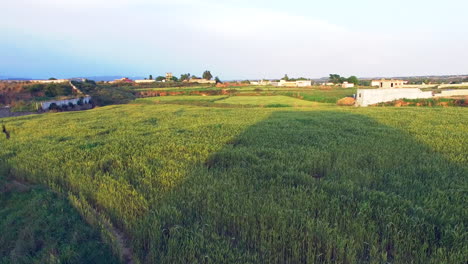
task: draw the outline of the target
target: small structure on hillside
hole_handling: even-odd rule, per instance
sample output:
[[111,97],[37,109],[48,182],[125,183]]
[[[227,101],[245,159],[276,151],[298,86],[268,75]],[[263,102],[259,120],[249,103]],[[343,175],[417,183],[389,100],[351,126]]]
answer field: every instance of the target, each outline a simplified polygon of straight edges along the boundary
[[397,80],[389,79],[391,80],[382,79],[380,80],[372,80],[371,85],[371,86],[375,86],[381,88],[401,88],[405,85],[404,84],[408,83],[408,81],[401,80]]
[[110,83],[120,83],[118,82],[127,83],[133,83],[133,80],[130,79],[126,77],[125,78],[117,79],[113,81],[109,82]]

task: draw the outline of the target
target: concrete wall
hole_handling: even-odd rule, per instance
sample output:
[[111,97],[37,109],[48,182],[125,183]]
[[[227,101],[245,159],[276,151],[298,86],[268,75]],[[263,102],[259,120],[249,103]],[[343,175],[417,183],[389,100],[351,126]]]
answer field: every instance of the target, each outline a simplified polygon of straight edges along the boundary
[[[77,105],[80,98],[75,98],[73,99],[57,100],[42,102],[41,105],[41,109],[44,110],[49,110],[51,104],[55,103],[58,106],[67,105],[70,103]],[[81,99],[83,99],[83,103],[89,103],[91,99],[92,98],[88,96]]]
[[60,83],[69,82],[69,80],[65,79],[60,79],[58,80],[32,80],[29,82],[36,83],[42,83],[46,84],[51,83]]
[[281,80],[278,84],[278,86],[285,87],[302,87],[311,86],[313,82],[305,80],[299,81],[289,81]]
[[437,86],[437,84],[406,84],[401,88],[416,88],[420,89],[429,88],[436,88]]
[[345,82],[341,84],[341,87],[344,88],[350,88],[354,87],[354,83],[351,83]]
[[135,83],[154,83],[157,81],[155,80],[134,80]]
[[439,88],[444,88],[459,87],[468,87],[468,83],[464,82],[466,83],[456,84],[442,84],[437,87]]
[[419,89],[415,88],[396,88],[390,89],[383,88],[379,89],[358,89],[356,96],[356,106],[366,106],[379,103],[393,101],[399,99],[424,99],[433,97],[432,92],[424,92]]
[[438,97],[442,97],[459,96],[468,96],[468,89],[456,89],[454,90],[449,90],[443,91],[439,94],[435,94],[434,96]]
[[192,83],[207,84],[214,84],[217,82],[214,80],[198,79],[190,79],[189,82]]
[[296,81],[296,85],[297,87],[301,87],[312,86],[312,81],[308,81],[305,80],[301,81]]

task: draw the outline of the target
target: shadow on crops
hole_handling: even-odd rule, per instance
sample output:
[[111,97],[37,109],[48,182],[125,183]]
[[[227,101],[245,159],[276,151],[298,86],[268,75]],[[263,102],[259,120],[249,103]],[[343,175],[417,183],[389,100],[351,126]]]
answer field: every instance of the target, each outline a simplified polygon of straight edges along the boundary
[[149,217],[141,221],[142,227],[134,245],[143,261],[163,263],[188,262],[224,263],[323,263],[409,262],[426,263],[430,262],[461,263],[466,259],[466,188],[467,169],[455,164],[414,139],[403,131],[383,125],[368,117],[340,112],[318,112],[275,112],[267,119],[250,127],[202,164],[195,168],[184,183],[175,188]]

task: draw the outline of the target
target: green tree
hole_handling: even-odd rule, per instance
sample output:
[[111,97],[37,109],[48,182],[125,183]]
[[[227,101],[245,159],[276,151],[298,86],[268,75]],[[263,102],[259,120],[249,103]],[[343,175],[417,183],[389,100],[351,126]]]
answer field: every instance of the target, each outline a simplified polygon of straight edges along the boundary
[[358,85],[359,83],[359,79],[355,76],[350,76],[347,80],[348,83],[353,83],[354,85]]
[[357,85],[364,86],[371,86],[371,80],[359,80],[359,84]]
[[164,76],[158,76],[157,78],[156,76],[156,81],[162,81],[166,79],[166,77]]
[[50,80],[58,80],[56,78],[52,77],[50,78],[48,79]]
[[181,74],[181,76],[179,80],[182,81],[189,80],[191,76],[190,73],[185,73],[187,74]]
[[289,78],[287,74],[285,74],[285,75],[281,80],[289,81]]
[[216,84],[221,83],[222,83],[222,82],[218,77],[217,75],[215,78]]
[[176,76],[172,76],[174,77],[171,77],[171,81],[178,82],[179,80]]
[[211,80],[213,77],[210,71],[206,70],[203,74],[203,76],[202,74],[203,79],[207,80]]
[[150,73],[149,78],[149,80],[153,80],[153,77]]

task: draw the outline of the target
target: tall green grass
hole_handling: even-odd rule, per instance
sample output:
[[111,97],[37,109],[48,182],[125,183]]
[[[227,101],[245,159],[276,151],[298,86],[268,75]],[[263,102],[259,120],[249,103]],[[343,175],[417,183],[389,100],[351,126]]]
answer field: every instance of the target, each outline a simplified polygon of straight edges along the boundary
[[119,261],[112,253],[108,245],[102,243],[99,232],[86,223],[78,213],[65,198],[41,187],[25,185],[21,183],[8,181],[5,177],[7,173],[6,167],[0,166],[0,256],[0,263],[115,263]]

